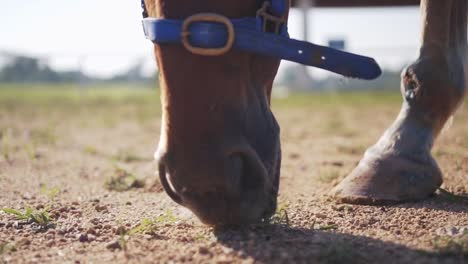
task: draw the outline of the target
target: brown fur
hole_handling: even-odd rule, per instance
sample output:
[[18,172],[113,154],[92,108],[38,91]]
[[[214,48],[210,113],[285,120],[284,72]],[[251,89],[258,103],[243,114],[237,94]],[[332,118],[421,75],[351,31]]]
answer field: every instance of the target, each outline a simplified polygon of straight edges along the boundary
[[[210,57],[191,54],[180,45],[155,45],[155,52],[160,73],[163,114],[163,120],[160,144],[156,155],[165,167],[175,192],[186,198],[184,205],[190,208],[207,223],[222,222],[251,222],[274,212],[278,184],[280,156],[279,137],[279,128],[269,106],[272,84],[279,65],[279,60],[233,50],[222,56]],[[203,0],[197,1],[175,0],[156,0],[147,2],[150,15],[164,18],[181,19],[200,12],[208,12],[220,14],[232,18],[236,18],[255,15],[257,8],[257,0],[235,1]],[[205,199],[220,201],[215,205],[203,206]],[[257,189],[249,196],[240,194],[249,188]],[[209,198],[205,193],[216,196],[217,199]],[[198,198],[190,197],[195,193],[199,193]]]
[[[273,80],[279,65],[279,60],[233,50],[221,56],[209,57],[191,54],[180,45],[162,45],[155,45],[155,51],[160,72],[163,118],[160,142],[156,156],[160,163],[162,179],[166,189],[174,200],[188,207],[207,224],[228,224],[251,223],[271,215],[275,210],[278,188],[281,157],[278,126],[270,108],[270,98]],[[467,0],[421,0],[421,6],[423,23],[421,52],[419,58],[403,72],[401,89],[405,100],[400,114],[394,123],[374,146],[369,149],[358,167],[335,190],[341,201],[377,204],[381,203],[411,201],[425,198],[436,190],[442,182],[442,174],[430,152],[435,139],[448,119],[458,108],[465,94],[464,63],[466,59]],[[146,0],[149,16],[176,19],[183,19],[200,12],[218,13],[231,18],[254,16],[258,4],[256,0],[235,1],[207,0],[192,1],[182,0]]]

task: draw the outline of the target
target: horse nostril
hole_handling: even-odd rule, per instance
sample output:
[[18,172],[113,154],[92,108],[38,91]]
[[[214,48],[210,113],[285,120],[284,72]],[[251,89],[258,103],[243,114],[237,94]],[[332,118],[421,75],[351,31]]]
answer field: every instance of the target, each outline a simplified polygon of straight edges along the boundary
[[174,188],[170,182],[169,182],[165,164],[162,159],[159,162],[159,173],[160,181],[164,189],[170,198],[177,203],[181,205],[184,205],[182,198],[178,195],[174,189]]
[[240,186],[242,191],[253,191],[261,189],[262,187],[265,183],[264,178],[261,171],[261,164],[257,164],[256,160],[251,160],[247,157],[243,157],[243,165],[242,176],[240,182]]
[[236,152],[229,156],[229,162],[227,168],[228,170],[227,175],[230,175],[232,186],[235,186],[237,194],[247,191],[256,191],[262,189],[268,185],[267,177],[265,168],[256,154],[249,149],[248,150]]
[[225,166],[226,185],[227,189],[231,194],[238,195],[240,191],[240,181],[243,176],[244,166],[244,161],[241,155],[236,153],[228,156]]

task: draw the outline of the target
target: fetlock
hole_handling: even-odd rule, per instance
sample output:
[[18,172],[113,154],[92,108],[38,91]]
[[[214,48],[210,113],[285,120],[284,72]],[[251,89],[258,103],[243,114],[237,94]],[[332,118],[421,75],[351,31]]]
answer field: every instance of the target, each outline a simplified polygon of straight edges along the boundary
[[458,57],[449,55],[438,55],[430,54],[421,56],[417,61],[403,70],[402,75],[401,91],[404,99],[404,104],[407,104],[409,111],[408,115],[416,121],[421,123],[421,125],[428,126],[433,130],[434,136],[437,136],[446,122],[454,113],[463,101],[466,90],[465,84],[464,67],[462,59]]

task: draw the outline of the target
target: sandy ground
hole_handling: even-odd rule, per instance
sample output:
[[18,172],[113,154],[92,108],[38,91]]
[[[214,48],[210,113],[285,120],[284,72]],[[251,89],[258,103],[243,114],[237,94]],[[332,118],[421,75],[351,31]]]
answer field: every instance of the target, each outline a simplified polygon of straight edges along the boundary
[[[23,212],[29,207],[47,211],[53,219],[46,227],[19,220],[7,213],[0,212],[0,263],[297,263],[468,263],[468,106],[464,107],[457,116],[451,129],[438,140],[434,153],[445,175],[444,189],[454,194],[440,193],[423,202],[377,207],[336,204],[327,194],[358,162],[366,148],[375,142],[399,111],[399,99],[381,99],[377,94],[361,101],[345,97],[314,99],[309,103],[283,101],[276,104],[274,110],[282,127],[283,161],[279,202],[282,212],[275,224],[254,226],[236,230],[216,230],[202,225],[189,211],[174,204],[161,189],[155,173],[156,169],[152,156],[158,141],[160,111],[155,94],[154,99],[126,98],[108,101],[102,98],[69,102],[62,98],[42,100],[2,99],[0,106],[1,149],[0,162],[0,208],[11,208]],[[115,186],[108,187],[109,179],[132,174],[139,181],[122,184],[130,190],[117,192]]]

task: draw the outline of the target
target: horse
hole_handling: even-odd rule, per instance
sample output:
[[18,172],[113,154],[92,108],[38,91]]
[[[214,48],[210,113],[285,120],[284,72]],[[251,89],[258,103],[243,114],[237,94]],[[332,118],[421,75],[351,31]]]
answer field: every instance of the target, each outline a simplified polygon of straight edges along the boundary
[[[265,55],[269,49],[275,50],[282,40],[271,35],[287,35],[286,31],[289,2],[270,0],[223,1],[217,0],[186,1],[182,0],[143,0],[146,23],[145,32],[152,37],[160,78],[162,113],[160,140],[155,156],[159,166],[159,177],[166,192],[174,201],[188,208],[204,223],[210,225],[240,225],[262,222],[275,213],[280,178],[281,158],[280,127],[271,110],[270,105],[273,83],[281,58]],[[333,195],[341,202],[375,205],[421,200],[435,192],[442,182],[442,173],[430,152],[434,142],[444,125],[462,103],[466,92],[467,17],[468,5],[466,0],[421,0],[422,40],[419,58],[403,71],[401,86],[403,103],[400,114],[376,144],[368,149],[358,166],[333,191]],[[322,50],[309,56],[310,63],[334,69],[341,74],[366,76],[370,79],[380,74],[372,62],[348,55]],[[262,48],[252,34],[239,41],[234,34],[245,32],[239,18],[258,18],[259,14],[265,21],[260,27],[269,48]],[[223,38],[218,47],[204,46],[204,42],[216,40],[205,34],[208,30],[218,31]],[[353,61],[361,61],[348,68],[330,62],[328,54]],[[285,51],[288,58],[303,55],[303,48],[291,52]],[[242,44],[259,46],[253,53],[243,49]],[[190,33],[190,28],[199,26],[198,38]],[[157,41],[158,35],[167,35],[165,41]],[[372,70],[360,71],[368,66]],[[330,52],[325,56],[320,52]]]

